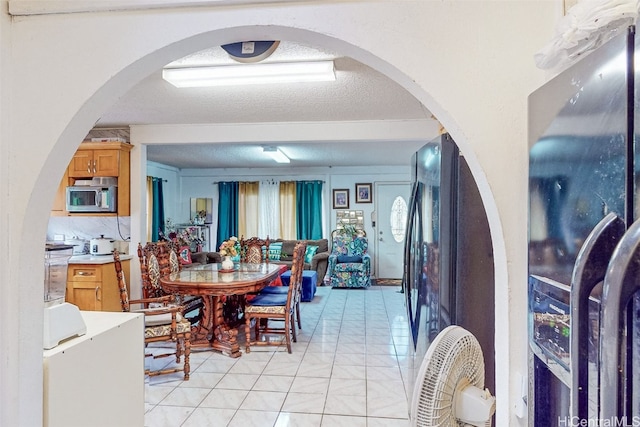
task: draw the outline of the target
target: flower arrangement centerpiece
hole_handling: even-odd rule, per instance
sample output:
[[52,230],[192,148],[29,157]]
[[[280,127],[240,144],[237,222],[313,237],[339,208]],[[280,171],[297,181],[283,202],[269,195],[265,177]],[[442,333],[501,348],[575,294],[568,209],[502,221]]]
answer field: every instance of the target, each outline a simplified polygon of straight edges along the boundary
[[233,236],[227,240],[222,243],[219,248],[219,252],[223,259],[221,266],[223,270],[233,270],[234,264],[231,258],[238,255],[237,245],[238,241],[237,237]]

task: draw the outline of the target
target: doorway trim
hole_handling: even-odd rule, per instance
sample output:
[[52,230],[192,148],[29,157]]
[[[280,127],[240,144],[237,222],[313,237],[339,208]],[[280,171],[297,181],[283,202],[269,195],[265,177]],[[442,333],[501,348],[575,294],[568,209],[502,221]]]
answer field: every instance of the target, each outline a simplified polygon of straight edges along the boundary
[[[68,163],[78,143],[104,111],[133,86],[169,58],[178,58],[194,51],[205,44],[222,44],[241,35],[248,37],[262,37],[266,34],[297,39],[340,51],[376,69],[400,85],[436,114],[473,158],[472,169],[481,189],[490,221],[496,255],[496,283],[503,283],[499,289],[504,301],[509,296],[506,286],[509,281],[504,233],[496,201],[482,167],[488,167],[487,162],[481,164],[474,155],[470,137],[483,137],[473,129],[466,135],[444,107],[439,106],[427,91],[431,86],[420,81],[416,60],[403,60],[385,43],[420,41],[417,33],[414,39],[404,37],[404,33],[382,28],[376,36],[364,36],[367,26],[384,19],[396,22],[390,17],[371,16],[386,11],[382,6],[366,4],[361,7],[349,5],[360,18],[355,25],[340,27],[310,16],[317,8],[264,8],[262,14],[241,14],[234,10],[207,10],[122,13],[118,15],[104,14],[104,20],[97,14],[75,15],[76,22],[87,28],[91,23],[97,35],[109,25],[112,37],[108,46],[123,53],[92,76],[82,67],[74,67],[87,58],[52,63],[46,78],[29,86],[23,83],[34,75],[28,71],[32,61],[42,61],[42,53],[52,46],[64,46],[70,50],[78,46],[83,47],[94,37],[72,38],[65,30],[69,21],[39,16],[29,23],[27,18],[6,26],[16,53],[6,76],[7,87],[14,86],[5,110],[13,112],[12,124],[7,120],[5,134],[21,144],[31,141],[39,153],[24,171],[6,167],[13,174],[12,181],[20,183],[7,191],[7,200],[16,203],[2,209],[8,219],[6,247],[11,249],[11,262],[4,277],[28,284],[9,291],[2,307],[7,314],[3,318],[15,326],[6,337],[8,359],[0,373],[6,380],[0,390],[12,393],[21,405],[1,404],[2,420],[17,420],[25,424],[41,415],[41,411],[33,410],[43,398],[37,362],[42,356],[37,330],[41,327],[42,319],[33,303],[41,299],[41,273],[33,270],[33,247],[41,244],[49,214],[42,209],[44,202],[50,201],[61,176],[61,165]],[[503,359],[507,367],[512,360],[509,354],[519,352],[508,344],[514,333],[508,322],[503,322],[502,340],[507,350]],[[10,158],[22,167],[27,156],[21,148],[6,148]],[[497,406],[505,418],[509,414],[508,375],[500,390],[507,403]],[[317,9],[318,14],[329,13],[347,21],[352,17],[333,13],[340,10],[339,5],[324,5]],[[43,21],[40,44],[36,47],[27,31]],[[65,90],[70,94],[54,113],[43,114],[44,105],[48,110]],[[60,81],[53,94],[50,90],[36,93],[58,77]],[[192,19],[191,25],[162,25],[174,17],[176,22]],[[47,118],[36,130],[28,130],[26,124]],[[41,97],[41,107],[31,99],[36,94]],[[140,173],[139,166],[132,167],[132,174]],[[505,312],[500,318],[507,318],[512,312]],[[25,105],[34,105],[27,113]],[[144,154],[138,154],[138,160],[144,160]],[[70,70],[64,79],[59,77]],[[136,226],[132,221],[132,235]],[[23,310],[27,303],[31,310]],[[137,181],[133,174],[132,185]]]

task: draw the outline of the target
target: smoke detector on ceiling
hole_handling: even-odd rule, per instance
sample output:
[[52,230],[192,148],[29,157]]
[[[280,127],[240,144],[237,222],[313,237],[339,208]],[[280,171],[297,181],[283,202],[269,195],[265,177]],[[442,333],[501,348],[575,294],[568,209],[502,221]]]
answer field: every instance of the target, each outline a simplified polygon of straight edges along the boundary
[[229,56],[233,59],[239,62],[246,63],[252,63],[261,61],[269,57],[276,49],[281,41],[245,41],[220,46],[229,54]]

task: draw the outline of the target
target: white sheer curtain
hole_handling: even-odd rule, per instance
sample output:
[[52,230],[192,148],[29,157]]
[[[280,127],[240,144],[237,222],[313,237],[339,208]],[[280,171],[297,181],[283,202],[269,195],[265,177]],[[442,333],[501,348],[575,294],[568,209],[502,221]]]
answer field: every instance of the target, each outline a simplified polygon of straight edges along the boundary
[[259,216],[258,225],[258,237],[265,238],[276,239],[280,237],[280,200],[279,195],[280,181],[267,180],[259,182],[258,203]]

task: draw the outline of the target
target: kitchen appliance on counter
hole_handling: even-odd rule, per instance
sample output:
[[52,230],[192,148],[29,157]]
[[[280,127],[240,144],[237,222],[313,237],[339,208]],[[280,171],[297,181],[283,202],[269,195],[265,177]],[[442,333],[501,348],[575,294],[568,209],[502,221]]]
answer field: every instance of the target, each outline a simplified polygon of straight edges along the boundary
[[106,239],[103,234],[99,238],[95,238],[90,240],[89,247],[89,251],[91,255],[109,255],[113,253],[114,249],[114,239],[107,237]]
[[117,178],[105,177],[95,177],[91,180],[77,180],[74,186],[70,186],[66,188],[66,210],[72,213],[77,212],[81,213],[102,212],[117,212]]
[[73,255],[81,255],[89,253],[89,241],[75,236],[70,239],[63,240],[65,244],[73,246]]
[[43,348],[50,349],[58,345],[61,341],[74,336],[84,335],[86,331],[86,326],[82,318],[78,307],[65,301],[68,262],[73,253],[73,246],[64,244],[46,244],[44,266],[45,270],[44,287],[44,325]]

